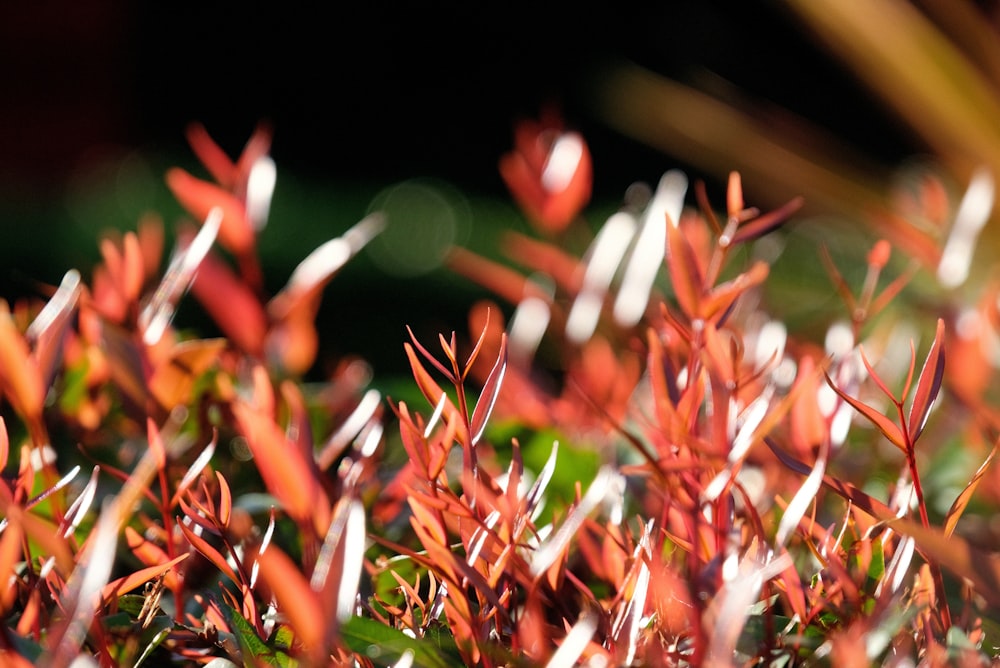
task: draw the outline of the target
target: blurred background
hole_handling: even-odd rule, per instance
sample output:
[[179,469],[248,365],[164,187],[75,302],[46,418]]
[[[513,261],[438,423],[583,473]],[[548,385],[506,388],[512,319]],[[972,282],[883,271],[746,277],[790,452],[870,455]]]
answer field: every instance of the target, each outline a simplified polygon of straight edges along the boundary
[[806,215],[839,216],[862,226],[861,210],[881,201],[907,164],[929,164],[960,186],[974,167],[1000,160],[1000,57],[997,2],[886,2],[871,6],[830,0],[617,2],[612,9],[467,3],[354,3],[318,11],[283,3],[133,3],[123,0],[41,1],[0,7],[0,295],[37,294],[40,282],[55,283],[70,266],[86,272],[97,259],[97,237],[107,228],[131,229],[146,210],[158,211],[169,229],[181,214],[162,181],[165,168],[176,163],[202,175],[183,139],[186,124],[198,120],[234,157],[260,120],[272,124],[278,180],[269,227],[261,235],[262,261],[272,289],[279,289],[299,259],[395,195],[398,183],[410,189],[413,216],[448,220],[445,231],[402,258],[386,247],[367,253],[330,284],[322,316],[332,329],[330,354],[360,353],[392,370],[402,365],[404,323],[439,331],[464,330],[467,305],[480,293],[426,260],[452,241],[489,253],[497,229],[525,227],[497,174],[497,160],[510,146],[513,123],[553,107],[588,139],[595,166],[594,227],[616,206],[632,181],[655,182],[675,166],[706,183],[717,204],[729,170],[742,171],[748,202],[769,208],[800,194],[807,196]]

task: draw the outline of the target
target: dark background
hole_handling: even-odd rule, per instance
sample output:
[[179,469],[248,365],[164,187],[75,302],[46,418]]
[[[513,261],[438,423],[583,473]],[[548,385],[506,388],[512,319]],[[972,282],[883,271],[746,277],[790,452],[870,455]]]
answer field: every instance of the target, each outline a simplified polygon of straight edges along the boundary
[[[616,204],[632,181],[655,182],[664,171],[679,166],[720,192],[726,175],[700,173],[679,156],[660,153],[608,129],[589,104],[599,68],[624,59],[697,88],[736,90],[754,102],[788,108],[880,161],[892,163],[924,148],[884,112],[842,66],[821,49],[780,3],[702,1],[518,6],[503,3],[328,3],[322,11],[294,3],[130,2],[123,0],[87,0],[76,3],[43,1],[4,4],[0,16],[0,297],[39,293],[38,281],[55,283],[70,266],[86,271],[96,259],[97,237],[106,226],[133,227],[140,212],[153,207],[171,224],[179,212],[162,183],[162,169],[177,162],[198,169],[184,140],[184,127],[199,120],[231,155],[236,155],[259,121],[274,126],[273,155],[280,170],[276,206],[294,199],[299,208],[286,212],[280,230],[269,227],[265,272],[280,283],[298,259],[360,217],[372,191],[413,176],[442,178],[462,192],[510,205],[497,171],[497,158],[510,147],[514,122],[552,105],[587,138],[595,164],[595,201]],[[438,276],[404,282],[352,267],[328,288],[320,327],[337,331],[329,354],[359,353],[396,372],[406,363],[399,353],[407,322],[422,334],[462,327],[472,294]],[[304,227],[313,218],[327,227]],[[290,183],[308,183],[293,193]]]
[[227,150],[236,153],[259,119],[275,125],[274,156],[282,169],[334,179],[358,179],[388,182],[426,173],[447,178],[460,187],[503,194],[496,172],[496,158],[509,146],[512,123],[519,117],[536,115],[545,104],[561,108],[569,123],[584,130],[595,154],[597,193],[616,198],[633,179],[656,179],[664,169],[683,164],[682,158],[660,155],[609,131],[591,114],[587,101],[595,68],[621,57],[695,86],[715,78],[751,96],[791,109],[871,152],[891,158],[912,150],[911,139],[898,131],[838,64],[830,59],[779,4],[764,2],[729,3],[718,0],[648,3],[624,1],[602,6],[536,4],[530,8],[488,3],[352,3],[319,11],[292,3],[132,3],[121,0],[91,0],[77,3],[41,1],[0,9],[0,63],[5,81],[0,114],[0,174],[5,182],[54,188],[97,151],[115,147],[182,151],[184,125],[200,119]]

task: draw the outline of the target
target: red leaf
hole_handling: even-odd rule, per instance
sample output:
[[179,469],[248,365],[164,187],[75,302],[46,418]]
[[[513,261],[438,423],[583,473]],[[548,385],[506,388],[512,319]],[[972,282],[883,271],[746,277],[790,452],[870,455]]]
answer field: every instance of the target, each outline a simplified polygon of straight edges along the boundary
[[189,554],[185,553],[165,563],[145,568],[108,583],[103,589],[101,599],[106,601],[112,596],[120,595],[132,590],[140,585],[161,575],[178,563],[188,558]]
[[194,122],[188,125],[185,133],[189,144],[202,165],[206,168],[213,179],[226,188],[232,187],[236,179],[236,166],[230,158],[212,138],[201,123]]
[[321,606],[315,594],[302,574],[291,559],[277,547],[272,545],[256,556],[261,576],[277,600],[279,612],[287,616],[289,622],[302,646],[315,657],[323,650],[324,618]]
[[219,186],[199,179],[180,168],[171,168],[166,175],[167,184],[181,205],[197,220],[204,221],[213,207],[219,207],[223,213],[219,234],[219,240],[227,249],[237,255],[247,255],[255,246],[255,233],[247,218],[244,206],[234,195]]
[[190,529],[186,525],[179,517],[177,524],[192,547],[200,553],[214,565],[227,577],[237,584],[241,584],[241,579],[236,574],[221,553],[205,540],[196,534]]
[[780,208],[762,215],[741,226],[733,237],[732,244],[744,243],[761,237],[782,225],[787,219],[791,215],[801,207],[804,201],[800,196],[788,202]]
[[707,319],[726,312],[737,298],[750,289],[763,283],[769,274],[769,264],[758,260],[745,272],[740,274],[731,280],[721,284],[712,289],[709,294],[704,296],[701,302],[701,317]]
[[668,262],[671,280],[679,306],[690,319],[698,319],[701,315],[701,300],[704,290],[704,280],[692,247],[679,226],[667,223]]
[[911,444],[916,442],[922,432],[931,408],[941,388],[945,364],[944,337],[944,321],[939,318],[937,324],[935,337],[921,372],[911,406],[908,419],[908,431]]
[[[879,520],[894,517],[895,513],[885,504],[849,483],[825,474],[823,478],[823,484],[856,507],[875,519]],[[801,475],[808,476],[812,471],[812,467],[796,459],[777,446],[771,438],[765,437],[764,442],[785,466]]]
[[885,437],[902,451],[906,453],[906,443],[901,429],[884,415],[866,404],[850,396],[838,387],[824,370],[824,375],[828,383],[835,392],[845,401],[865,416]]
[[193,293],[222,331],[237,347],[251,355],[259,357],[263,353],[268,324],[264,308],[252,290],[232,272],[228,265],[218,256],[210,253],[202,260],[192,286]]
[[329,499],[319,483],[311,461],[303,456],[301,451],[292,444],[271,417],[262,413],[243,401],[234,402],[232,409],[240,431],[246,439],[254,458],[255,463],[268,489],[283,505],[287,513],[301,524],[312,523],[320,536],[328,529],[330,515]]
[[[410,344],[404,342],[404,348],[410,363],[413,374],[419,388],[430,404],[435,405],[440,401],[444,391],[433,379],[420,362],[414,349]],[[448,424],[455,425],[457,438],[464,444],[467,440],[467,436],[463,421],[460,416],[458,410],[450,399],[446,399],[443,410],[443,414]]]
[[505,333],[501,338],[501,342],[497,360],[488,377],[474,409],[470,424],[472,435],[471,444],[475,445],[481,437],[500,391],[507,366],[507,341]]

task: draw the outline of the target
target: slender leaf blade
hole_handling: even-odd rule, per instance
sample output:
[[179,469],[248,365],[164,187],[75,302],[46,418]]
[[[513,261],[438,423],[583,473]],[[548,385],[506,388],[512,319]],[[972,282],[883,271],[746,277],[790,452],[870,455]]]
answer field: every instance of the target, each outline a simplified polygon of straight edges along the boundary
[[824,370],[824,375],[829,385],[840,397],[863,415],[891,442],[902,451],[906,453],[906,442],[900,428],[887,417],[870,406],[852,397],[839,388]]
[[922,432],[931,408],[941,389],[945,365],[944,334],[944,320],[938,318],[935,337],[921,372],[909,412],[907,429],[911,443],[916,441]]

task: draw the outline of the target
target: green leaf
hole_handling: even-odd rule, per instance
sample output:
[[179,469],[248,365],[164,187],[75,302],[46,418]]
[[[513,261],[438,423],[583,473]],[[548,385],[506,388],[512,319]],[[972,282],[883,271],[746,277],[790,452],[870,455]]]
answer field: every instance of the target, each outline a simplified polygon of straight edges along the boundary
[[167,615],[161,615],[153,619],[147,631],[151,631],[154,633],[142,653],[135,663],[135,668],[139,667],[167,637],[173,628],[173,622]]
[[867,573],[868,584],[872,585],[872,592],[885,575],[885,565],[882,541],[874,538],[871,542],[872,554]]
[[419,640],[406,635],[398,630],[371,619],[354,616],[345,622],[341,629],[341,636],[348,647],[354,652],[370,659],[377,666],[388,666],[394,664],[408,651],[413,654],[413,665],[428,668],[446,668],[452,665],[460,665],[461,659],[453,645],[444,645],[440,637],[436,643],[428,639]]
[[283,668],[291,668],[298,665],[297,661],[284,652],[270,647],[257,635],[253,627],[238,611],[227,607],[230,618],[230,624],[239,643],[241,651],[244,655],[244,666],[268,665]]

